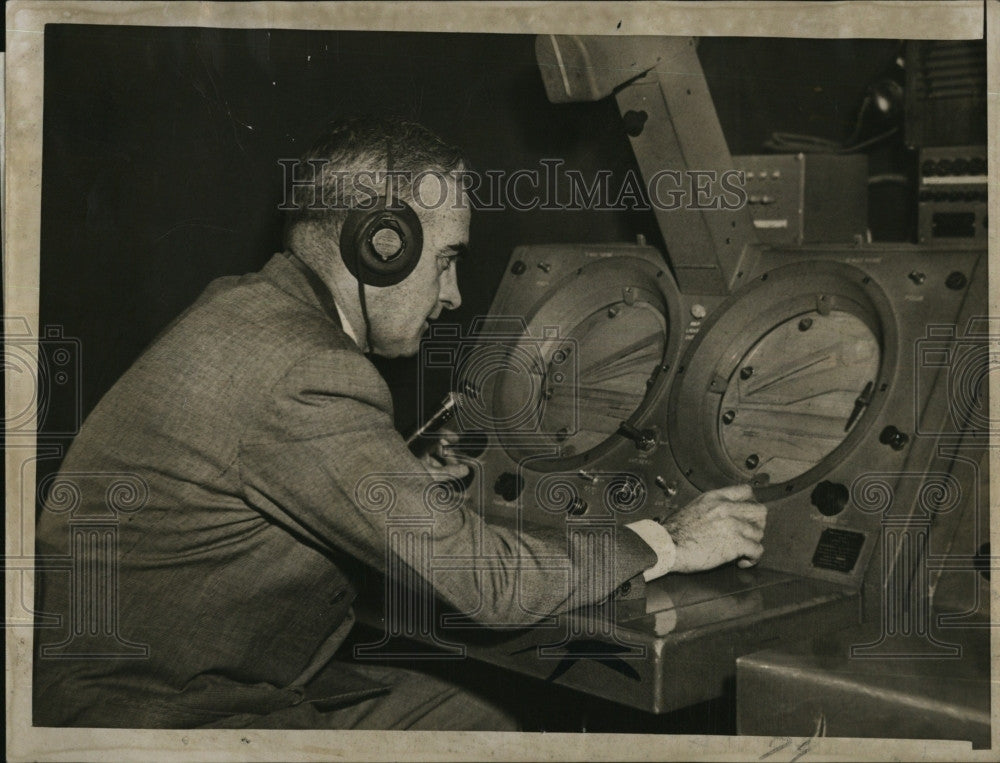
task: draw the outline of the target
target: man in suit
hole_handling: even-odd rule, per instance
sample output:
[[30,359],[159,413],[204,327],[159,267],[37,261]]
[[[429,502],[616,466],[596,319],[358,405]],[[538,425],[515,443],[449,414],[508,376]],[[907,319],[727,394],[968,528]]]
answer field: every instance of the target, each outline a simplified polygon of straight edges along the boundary
[[[371,473],[393,471],[409,475],[392,486],[393,516],[427,516],[425,496],[441,477],[461,476],[466,468],[448,458],[416,460],[393,427],[390,392],[364,352],[393,356],[416,354],[426,323],[460,304],[455,260],[467,248],[470,211],[453,172],[464,167],[460,153],[417,125],[383,120],[351,120],[333,123],[307,157],[324,166],[313,185],[297,183],[283,251],[256,273],[217,280],[151,345],[92,411],[67,455],[37,524],[39,557],[74,556],[74,570],[40,570],[40,611],[61,616],[61,627],[39,630],[34,681],[36,725],[196,727],[511,729],[515,724],[503,710],[467,691],[409,671],[351,662],[337,653],[353,622],[354,589],[345,570],[358,562],[383,571],[389,565],[427,576],[405,544],[386,554],[386,512],[367,511],[357,489]],[[483,524],[474,506],[435,514],[432,534],[435,553],[469,559],[468,566],[430,580],[439,598],[484,624],[522,622],[608,597],[580,548],[567,549],[564,532]],[[735,559],[748,566],[760,557],[765,515],[745,486],[707,493],[662,525],[647,519],[619,532],[610,566],[614,588],[634,577],[707,569]],[[111,545],[69,540],[71,519],[107,515],[125,483],[140,499],[119,516]],[[384,225],[359,209],[375,195],[356,180],[373,169],[400,179],[373,208],[411,208]],[[581,574],[566,576],[540,566],[539,558],[562,558]],[[101,557],[108,563],[108,576],[93,575]]]

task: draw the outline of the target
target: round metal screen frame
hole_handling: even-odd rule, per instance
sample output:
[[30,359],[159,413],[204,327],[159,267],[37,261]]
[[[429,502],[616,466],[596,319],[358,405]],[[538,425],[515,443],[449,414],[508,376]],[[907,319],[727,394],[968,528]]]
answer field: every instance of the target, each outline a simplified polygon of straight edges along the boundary
[[[528,351],[540,352],[543,365],[547,368],[576,328],[597,313],[622,302],[627,289],[636,302],[644,302],[656,308],[665,322],[665,338],[662,357],[649,368],[650,379],[655,380],[669,357],[676,352],[681,330],[679,291],[666,268],[643,259],[625,255],[605,258],[589,263],[547,290],[525,315],[529,335],[509,350],[513,357]],[[554,449],[561,444],[546,433],[527,436],[522,432],[496,431],[497,437],[513,460],[536,472],[578,469],[618,448],[635,448],[631,442],[612,432],[599,444],[582,452],[539,458],[539,449],[548,446]],[[505,388],[502,381],[492,394],[492,408],[498,421],[505,419],[505,412],[520,401],[504,401]],[[631,415],[621,419],[641,420],[648,411],[653,396],[647,392]],[[560,327],[560,336],[555,339],[545,337],[546,328]],[[543,405],[545,401],[538,397],[535,404]],[[650,381],[647,389],[655,389],[656,385]],[[545,417],[540,408],[539,419]]]
[[754,481],[755,495],[761,500],[772,500],[812,486],[832,470],[865,437],[884,404],[898,361],[897,329],[889,300],[874,280],[855,267],[839,263],[821,261],[784,266],[759,276],[717,308],[686,352],[673,383],[668,408],[668,436],[677,466],[687,480],[702,491],[746,481],[746,474],[736,470],[719,438],[719,405],[744,357],[770,330],[800,315],[814,311],[844,311],[861,319],[877,338],[881,355],[878,373],[871,390],[871,400],[845,438],[813,467],[784,482],[762,484]]

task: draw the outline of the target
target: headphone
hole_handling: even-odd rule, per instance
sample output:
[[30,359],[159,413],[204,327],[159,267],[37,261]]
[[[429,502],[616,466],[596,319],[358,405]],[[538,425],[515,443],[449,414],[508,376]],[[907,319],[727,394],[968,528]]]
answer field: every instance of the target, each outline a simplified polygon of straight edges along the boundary
[[423,240],[422,226],[416,212],[404,201],[391,194],[390,180],[393,169],[391,146],[387,145],[387,172],[384,193],[378,196],[373,208],[366,210],[352,208],[348,212],[340,234],[340,253],[345,265],[358,282],[363,307],[364,303],[363,285],[382,287],[399,284],[415,269],[421,255]]
[[[365,345],[371,351],[370,321],[367,306],[365,286],[390,286],[402,282],[415,268],[420,258],[423,242],[422,226],[416,212],[405,202],[390,194],[391,190],[390,182],[393,164],[391,146],[386,143],[387,171],[384,194],[376,197],[374,209],[363,210],[355,208],[349,209],[342,228],[339,243],[341,257],[345,265],[357,282],[359,301],[364,325]],[[328,313],[336,319],[338,310],[322,280],[294,251],[288,250],[293,262],[303,273]]]

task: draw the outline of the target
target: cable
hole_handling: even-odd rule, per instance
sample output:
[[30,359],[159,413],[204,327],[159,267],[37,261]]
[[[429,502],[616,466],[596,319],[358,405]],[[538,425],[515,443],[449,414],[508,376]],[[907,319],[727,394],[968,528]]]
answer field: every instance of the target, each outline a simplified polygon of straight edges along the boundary
[[899,131],[899,127],[894,127],[863,142],[837,152],[836,153],[851,153],[875,144],[891,136]]
[[764,148],[781,152],[802,152],[819,151],[832,152],[842,147],[834,141],[818,137],[801,134],[782,132],[774,132],[769,140],[764,143]]
[[[358,287],[358,295],[364,326],[365,352],[372,352],[371,339],[370,324],[366,301],[365,286],[363,281],[360,277],[357,279]],[[361,261],[360,252],[356,257],[356,262],[357,272],[360,273]]]
[[894,127],[865,141],[857,142],[862,132],[865,116],[873,103],[872,96],[869,92],[863,99],[852,133],[845,143],[810,135],[782,132],[774,132],[769,140],[765,141],[763,147],[768,150],[784,153],[822,153],[845,154],[852,153],[871,146],[898,132],[899,127]]
[[868,184],[871,185],[886,183],[890,183],[909,184],[910,180],[908,176],[902,174],[888,173],[883,174],[873,175],[868,178]]
[[822,153],[845,154],[853,153],[879,142],[898,132],[899,127],[895,127],[860,143],[844,146],[834,141],[814,136],[777,132],[772,134],[772,138],[763,144],[766,149],[783,153]]
[[859,109],[854,129],[845,143],[848,145],[854,145],[860,137],[862,132],[865,113],[872,104],[872,98],[870,94],[866,94]]

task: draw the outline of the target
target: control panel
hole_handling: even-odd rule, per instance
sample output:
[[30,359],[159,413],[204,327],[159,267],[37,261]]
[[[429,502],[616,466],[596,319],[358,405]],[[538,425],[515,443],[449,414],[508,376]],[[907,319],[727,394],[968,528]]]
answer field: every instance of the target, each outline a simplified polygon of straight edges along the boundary
[[758,240],[768,245],[799,245],[805,243],[852,243],[866,236],[868,207],[867,185],[868,175],[868,160],[866,155],[810,154],[788,154],[738,155],[732,157],[735,168],[744,172],[744,186],[747,196],[747,203]]
[[924,147],[920,153],[918,196],[918,242],[952,247],[985,246],[988,238],[987,204],[988,200],[988,178],[985,146],[961,146],[957,147]]

